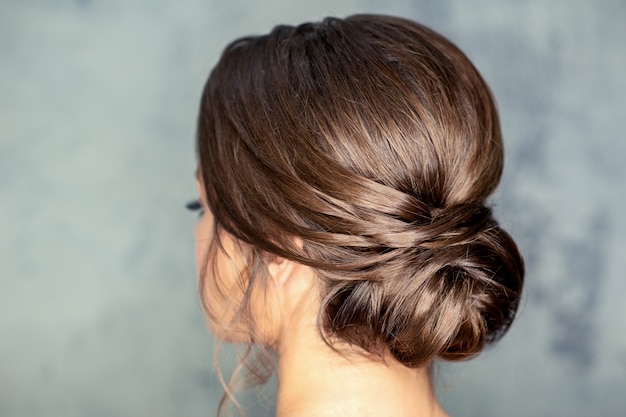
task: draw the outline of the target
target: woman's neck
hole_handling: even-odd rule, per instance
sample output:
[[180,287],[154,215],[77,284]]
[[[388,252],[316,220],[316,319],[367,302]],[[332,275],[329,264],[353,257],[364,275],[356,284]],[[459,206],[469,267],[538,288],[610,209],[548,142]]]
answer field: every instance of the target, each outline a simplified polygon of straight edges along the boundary
[[279,356],[277,417],[339,416],[346,417],[442,417],[447,416],[436,399],[427,368],[411,369],[402,365],[392,358],[381,360],[368,358],[352,349],[347,348],[340,354],[325,344],[314,326],[300,326],[295,334],[282,340]]
[[276,315],[273,322],[280,323],[273,338],[277,342],[275,346],[278,356],[278,386],[277,417],[448,417],[436,399],[427,368],[411,369],[402,365],[390,356],[383,361],[377,358],[369,358],[353,346],[334,345],[339,351],[334,350],[325,343],[318,331],[317,322],[320,303],[315,294],[320,281],[309,268],[301,265],[293,266],[291,270],[283,264],[282,269],[291,275],[273,291],[278,296],[274,302],[279,308],[271,311]]

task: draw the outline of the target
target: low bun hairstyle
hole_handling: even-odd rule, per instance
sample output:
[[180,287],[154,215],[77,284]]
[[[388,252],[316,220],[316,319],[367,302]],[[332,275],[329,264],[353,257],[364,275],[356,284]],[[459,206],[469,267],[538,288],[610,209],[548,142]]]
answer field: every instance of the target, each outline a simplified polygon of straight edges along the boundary
[[199,164],[208,204],[216,219],[216,234],[223,230],[252,251],[248,285],[262,279],[263,253],[278,255],[315,268],[322,283],[320,329],[329,344],[340,341],[355,345],[376,356],[389,352],[406,367],[426,366],[435,359],[459,360],[471,357],[506,331],[515,316],[523,285],[523,261],[514,241],[495,221],[485,201],[499,183],[503,165],[503,147],[497,111],[488,86],[464,54],[441,35],[412,21],[387,16],[357,15],[342,19],[329,18],[319,23],[276,27],[268,35],[238,39],[226,48],[203,91],[198,127],[197,146]]

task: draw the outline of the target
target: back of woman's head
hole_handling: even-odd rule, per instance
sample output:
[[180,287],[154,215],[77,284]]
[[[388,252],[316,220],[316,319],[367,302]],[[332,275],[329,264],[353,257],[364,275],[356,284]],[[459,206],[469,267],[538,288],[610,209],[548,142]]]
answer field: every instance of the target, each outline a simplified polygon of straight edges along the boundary
[[[198,154],[207,200],[218,227],[252,250],[254,266],[263,265],[263,253],[283,257],[315,268],[321,284],[320,330],[329,342],[348,342],[378,356],[389,352],[407,367],[425,366],[437,357],[454,360],[470,357],[504,333],[515,315],[523,283],[523,261],[511,237],[498,226],[484,202],[498,184],[503,164],[502,140],[496,109],[488,87],[464,54],[443,37],[416,23],[393,17],[361,15],[293,27],[279,26],[266,36],[243,38],[228,46],[212,73],[203,93],[198,132]],[[250,265],[249,285],[265,276]]]

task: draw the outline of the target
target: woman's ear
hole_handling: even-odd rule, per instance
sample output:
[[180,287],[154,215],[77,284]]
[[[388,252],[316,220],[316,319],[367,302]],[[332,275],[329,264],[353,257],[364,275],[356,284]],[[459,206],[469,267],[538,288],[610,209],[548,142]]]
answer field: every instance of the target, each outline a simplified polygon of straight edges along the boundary
[[268,263],[267,268],[269,274],[273,281],[276,285],[283,286],[291,279],[293,274],[295,270],[295,262],[289,260],[275,255],[272,255]]
[[282,258],[274,255],[269,261],[267,265],[267,269],[271,279],[278,291],[291,300],[299,299],[304,295],[310,293],[313,288],[315,288],[316,277],[311,268],[307,266],[288,259]]
[[[284,286],[297,277],[303,271],[300,271],[304,266],[293,261],[273,254],[267,254],[267,269],[270,276],[276,285]],[[303,246],[303,241],[299,238],[295,238],[294,242],[301,250]]]

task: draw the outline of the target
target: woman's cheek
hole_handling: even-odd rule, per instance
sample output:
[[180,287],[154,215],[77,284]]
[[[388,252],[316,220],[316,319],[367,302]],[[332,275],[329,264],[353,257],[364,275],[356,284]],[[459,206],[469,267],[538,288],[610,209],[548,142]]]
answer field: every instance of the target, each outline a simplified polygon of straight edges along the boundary
[[208,251],[211,238],[211,232],[210,227],[207,227],[207,219],[201,218],[194,227],[195,255],[196,269],[198,277],[200,277],[200,274],[203,269]]

